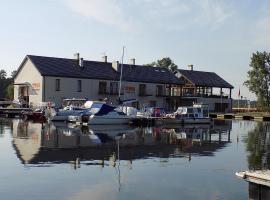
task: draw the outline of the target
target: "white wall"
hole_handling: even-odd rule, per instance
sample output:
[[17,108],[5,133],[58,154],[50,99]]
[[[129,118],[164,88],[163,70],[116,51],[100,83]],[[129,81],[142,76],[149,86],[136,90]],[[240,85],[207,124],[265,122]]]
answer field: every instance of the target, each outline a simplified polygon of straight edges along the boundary
[[[62,100],[66,98],[87,98],[91,100],[97,100],[104,99],[105,97],[112,101],[112,103],[117,104],[118,102],[118,95],[98,95],[99,87],[99,81],[106,81],[108,90],[110,86],[110,82],[116,82],[114,81],[103,80],[89,79],[70,78],[56,77],[45,77],[45,101],[51,101],[56,103],[56,106],[61,106]],[[124,98],[135,98],[139,100],[140,105],[149,105],[149,101],[156,101],[158,106],[164,107],[165,102],[165,97],[156,97],[156,84],[150,83],[146,83],[146,93],[153,96],[149,96],[139,97],[139,84],[143,84],[145,83],[131,82],[122,82],[122,88],[127,86],[131,87],[135,87],[135,94],[126,94]],[[77,92],[77,80],[82,80],[82,92]],[[60,91],[56,91],[56,79],[60,79]],[[165,85],[162,86],[165,88]]]
[[[38,105],[42,100],[42,76],[33,64],[28,58],[23,65],[20,71],[17,75],[14,81],[15,84],[26,83],[28,83],[29,87],[29,103],[34,105]],[[17,100],[18,100],[19,90],[20,85],[15,85],[14,88],[14,99]],[[39,89],[35,89],[33,88],[33,84],[38,84],[36,83],[40,84],[40,88]]]

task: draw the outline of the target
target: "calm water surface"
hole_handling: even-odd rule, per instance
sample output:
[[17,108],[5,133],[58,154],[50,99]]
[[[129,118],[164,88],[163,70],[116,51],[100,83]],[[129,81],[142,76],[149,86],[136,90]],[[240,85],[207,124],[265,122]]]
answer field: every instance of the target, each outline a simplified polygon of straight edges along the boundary
[[170,126],[146,128],[140,128],[124,126],[104,126],[78,127],[61,123],[53,124],[44,124],[28,122],[17,119],[11,120],[0,118],[0,199],[6,200],[21,199],[19,200],[39,199],[43,200],[54,199],[60,200],[115,199],[201,199],[256,199],[261,195],[257,192],[263,190],[235,177],[234,172],[249,169],[269,169],[270,129],[270,124],[248,121],[215,121],[214,126],[194,126],[176,127]]

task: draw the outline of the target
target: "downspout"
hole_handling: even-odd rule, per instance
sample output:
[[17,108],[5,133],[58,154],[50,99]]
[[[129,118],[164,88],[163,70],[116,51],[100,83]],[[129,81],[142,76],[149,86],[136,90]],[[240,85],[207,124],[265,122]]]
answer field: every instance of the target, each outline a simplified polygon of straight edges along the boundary
[[42,76],[42,102],[45,102],[45,78],[46,77]]

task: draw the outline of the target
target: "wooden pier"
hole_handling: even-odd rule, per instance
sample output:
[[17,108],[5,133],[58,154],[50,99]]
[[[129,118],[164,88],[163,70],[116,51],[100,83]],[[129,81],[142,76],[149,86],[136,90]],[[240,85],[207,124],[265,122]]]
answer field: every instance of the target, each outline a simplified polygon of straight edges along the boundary
[[221,119],[230,119],[243,120],[247,120],[264,121],[270,121],[270,115],[259,116],[246,114],[236,113],[235,114],[233,113],[220,114],[216,113],[211,113],[208,115],[212,118]]
[[9,117],[21,116],[23,112],[28,112],[33,110],[29,108],[0,108],[0,115],[4,116]]
[[263,185],[269,187],[270,187],[270,170],[264,170],[266,171],[260,170],[256,171],[251,171],[237,172],[235,173],[237,177],[241,178],[249,182],[255,183],[256,184]]

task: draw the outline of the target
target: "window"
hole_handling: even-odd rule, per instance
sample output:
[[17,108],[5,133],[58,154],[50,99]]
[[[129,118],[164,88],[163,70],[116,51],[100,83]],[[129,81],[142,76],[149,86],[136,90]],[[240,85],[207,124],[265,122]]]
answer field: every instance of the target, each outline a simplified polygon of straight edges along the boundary
[[56,79],[55,84],[55,89],[56,91],[60,91],[60,79]]
[[156,88],[156,96],[162,96],[163,94],[163,86],[161,85],[157,85]]
[[110,94],[113,95],[118,94],[118,82],[110,82]]
[[102,81],[100,82],[99,83],[99,94],[106,94],[107,86],[107,82]]
[[144,84],[140,84],[139,87],[139,96],[145,96],[146,94],[146,85]]
[[81,92],[82,90],[82,81],[81,80],[77,80],[77,92]]

